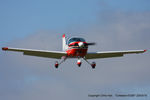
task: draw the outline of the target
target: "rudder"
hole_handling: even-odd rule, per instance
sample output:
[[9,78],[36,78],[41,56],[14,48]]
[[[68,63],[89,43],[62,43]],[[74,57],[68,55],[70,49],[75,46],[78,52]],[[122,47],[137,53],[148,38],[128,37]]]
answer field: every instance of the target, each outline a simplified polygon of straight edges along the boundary
[[62,36],[62,50],[65,51],[67,47],[66,42],[66,38],[64,33]]

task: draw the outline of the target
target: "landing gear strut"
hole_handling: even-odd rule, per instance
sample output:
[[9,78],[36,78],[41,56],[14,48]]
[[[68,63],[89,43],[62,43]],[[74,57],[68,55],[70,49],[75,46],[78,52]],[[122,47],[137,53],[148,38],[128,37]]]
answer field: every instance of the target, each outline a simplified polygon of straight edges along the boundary
[[55,68],[59,68],[57,67],[64,62],[67,58],[66,56],[62,56],[61,58],[62,60],[60,62],[56,61],[55,64]]
[[86,58],[82,58],[89,64],[90,64],[93,69],[95,69],[96,65],[96,63],[94,62],[90,63],[89,60],[88,62]]

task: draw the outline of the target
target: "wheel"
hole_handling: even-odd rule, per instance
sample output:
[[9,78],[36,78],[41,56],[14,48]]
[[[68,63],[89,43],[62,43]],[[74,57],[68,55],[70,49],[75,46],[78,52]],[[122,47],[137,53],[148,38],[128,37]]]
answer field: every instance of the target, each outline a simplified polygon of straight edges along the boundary
[[58,68],[58,64],[55,64],[55,68]]
[[79,68],[81,65],[81,63],[76,64],[78,65]]
[[57,61],[56,60],[55,67],[56,68],[58,68],[59,65]]
[[94,62],[93,61],[91,65],[93,69],[95,69],[96,63]]
[[81,60],[78,60],[77,63],[78,67],[80,67],[82,63]]

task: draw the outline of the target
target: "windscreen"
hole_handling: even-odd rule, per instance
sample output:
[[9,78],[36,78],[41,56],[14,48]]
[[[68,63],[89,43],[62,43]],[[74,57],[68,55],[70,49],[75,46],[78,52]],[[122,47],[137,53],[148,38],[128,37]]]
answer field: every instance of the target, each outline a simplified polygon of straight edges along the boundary
[[68,44],[72,43],[73,42],[77,42],[82,41],[80,42],[84,42],[86,41],[82,38],[71,38],[70,40],[69,38]]

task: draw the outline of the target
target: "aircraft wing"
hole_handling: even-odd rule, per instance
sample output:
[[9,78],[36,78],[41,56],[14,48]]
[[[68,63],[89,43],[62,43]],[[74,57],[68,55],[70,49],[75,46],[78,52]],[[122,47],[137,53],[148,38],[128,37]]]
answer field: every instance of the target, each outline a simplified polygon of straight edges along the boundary
[[104,58],[118,57],[121,57],[125,55],[126,54],[134,54],[143,53],[147,51],[148,50],[129,50],[125,51],[111,51],[97,52],[92,52],[86,53],[88,54],[84,57],[87,59],[91,59]]
[[61,57],[66,55],[67,53],[66,52],[56,51],[41,50],[29,49],[15,48],[13,48],[3,47],[2,50],[9,51],[23,52],[24,55],[34,56],[43,57],[50,58],[61,59]]

